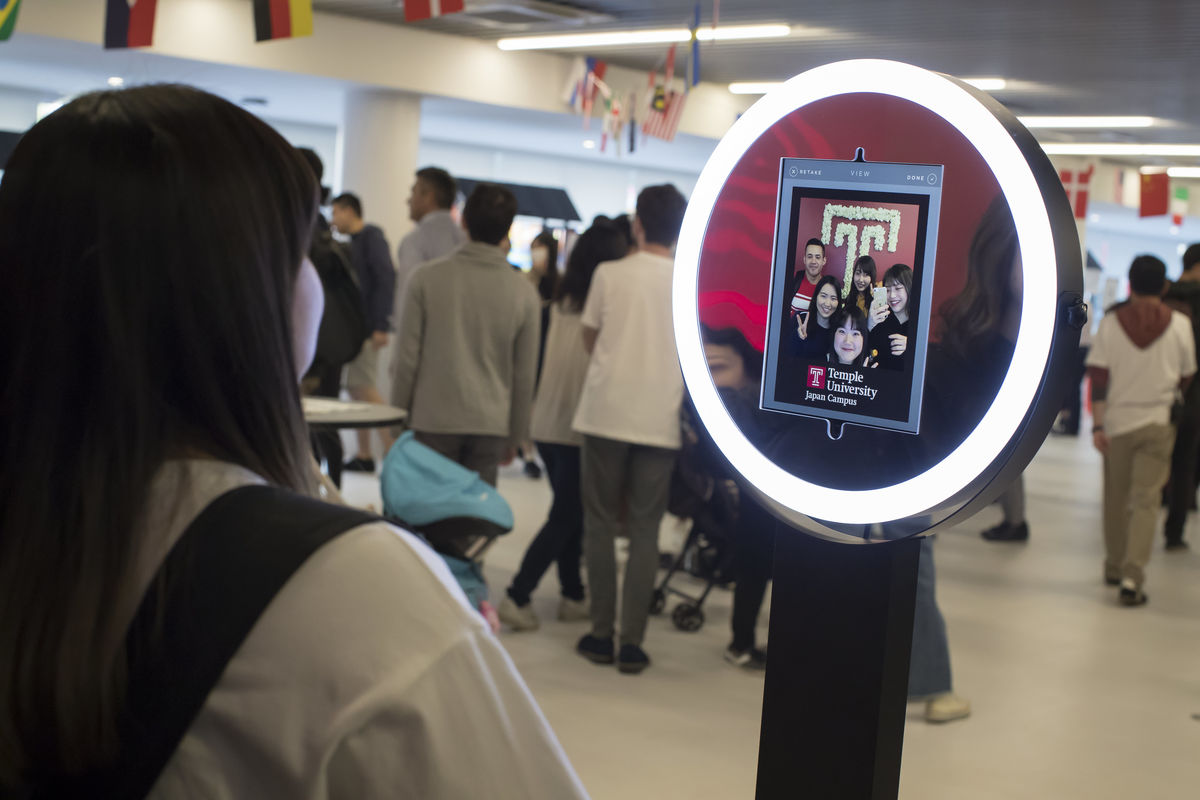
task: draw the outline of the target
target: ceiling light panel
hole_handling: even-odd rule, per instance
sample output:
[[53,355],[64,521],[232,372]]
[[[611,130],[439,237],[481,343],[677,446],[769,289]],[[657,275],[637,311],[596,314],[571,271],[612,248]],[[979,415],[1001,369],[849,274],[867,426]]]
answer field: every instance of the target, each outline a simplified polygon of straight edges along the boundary
[[[684,28],[636,30],[505,38],[498,40],[497,45],[502,50],[575,49],[610,47],[624,47],[685,42],[690,41],[690,31]],[[748,25],[744,26],[727,26],[716,28],[700,28],[697,32],[697,38],[702,41],[747,40],[788,37],[791,33],[791,27],[786,25]]]

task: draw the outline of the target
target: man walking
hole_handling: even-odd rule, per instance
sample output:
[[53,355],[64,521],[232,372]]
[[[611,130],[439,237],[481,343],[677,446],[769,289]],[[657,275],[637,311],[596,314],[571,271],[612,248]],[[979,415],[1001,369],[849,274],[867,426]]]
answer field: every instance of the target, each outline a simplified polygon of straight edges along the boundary
[[1165,263],[1152,256],[1138,256],[1129,268],[1130,299],[1111,310],[1102,320],[1087,361],[1092,386],[1094,446],[1104,455],[1104,528],[1105,548],[1104,579],[1109,585],[1119,585],[1119,602],[1129,607],[1145,604],[1145,568],[1151,551],[1158,514],[1160,495],[1169,473],[1175,433],[1170,414],[1178,390],[1186,391],[1196,370],[1196,354],[1191,325],[1184,315],[1173,311],[1160,300],[1165,288]]
[[409,411],[408,423],[419,441],[472,470],[494,487],[499,465],[511,460],[518,445],[528,439],[537,360],[541,304],[533,285],[509,265],[499,244],[506,238],[516,213],[516,199],[509,190],[492,184],[479,184],[465,203],[462,220],[470,240],[449,256],[418,268],[409,281],[398,339],[393,399],[396,405]]
[[[1200,457],[1200,383],[1193,382],[1184,394],[1179,416],[1167,495],[1168,513],[1164,530],[1167,550],[1185,550],[1188,546],[1183,536],[1188,513],[1196,504],[1197,464]],[[1196,348],[1200,351],[1200,244],[1191,244],[1183,254],[1183,275],[1168,290],[1164,298],[1168,306],[1184,312],[1190,319]]]
[[[331,221],[337,232],[350,236],[351,262],[358,279],[370,333],[358,357],[348,364],[346,382],[347,390],[354,400],[383,404],[383,398],[377,386],[379,353],[388,343],[395,282],[395,272],[390,255],[390,248],[380,227],[364,223],[362,203],[356,195],[345,192],[332,200]],[[344,467],[347,471],[374,472],[375,466],[370,447],[370,431],[357,430],[358,452]],[[393,441],[390,431],[382,427],[378,431],[386,454]]]
[[584,436],[581,455],[584,510],[584,548],[592,597],[591,612],[593,631],[578,642],[577,652],[596,663],[613,664],[617,598],[617,582],[614,540],[622,525],[630,543],[621,602],[620,649],[615,658],[621,672],[638,673],[650,664],[642,646],[658,561],[657,534],[666,507],[669,479],[681,441],[679,416],[683,390],[682,375],[676,358],[671,317],[671,280],[673,256],[687,202],[675,187],[668,184],[645,188],[638,197],[633,227],[639,250],[619,260],[601,264],[595,274],[582,316],[584,344],[591,356],[582,396],[572,426]]

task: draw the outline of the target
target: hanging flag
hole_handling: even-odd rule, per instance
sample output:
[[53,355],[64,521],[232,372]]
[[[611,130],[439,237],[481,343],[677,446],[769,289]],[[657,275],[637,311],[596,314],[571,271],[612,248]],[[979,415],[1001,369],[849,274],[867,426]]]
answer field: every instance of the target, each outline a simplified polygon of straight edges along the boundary
[[690,56],[688,68],[688,80],[684,91],[689,91],[700,82],[700,53],[698,35],[698,30],[700,26],[700,2],[695,2],[693,20],[690,30]]
[[1059,171],[1059,176],[1067,195],[1076,219],[1085,219],[1087,212],[1090,180],[1095,169],[1095,165],[1089,164],[1086,170],[1082,169],[1064,169]]
[[687,97],[686,93],[668,91],[666,98],[666,107],[664,111],[659,111],[651,108],[646,120],[642,127],[643,134],[671,142],[675,137]]
[[1169,179],[1166,171],[1159,173],[1145,174],[1141,175],[1140,188],[1140,202],[1139,213],[1140,217],[1164,215],[1168,213],[1169,201]]
[[253,8],[257,42],[278,39],[311,36],[313,32],[313,23],[312,0],[254,0]]
[[587,74],[587,65],[585,59],[581,56],[574,59],[563,90],[562,99],[564,104],[572,107],[578,114],[582,107],[582,86]]
[[464,11],[464,0],[404,0],[404,13],[406,22],[412,22]]
[[666,58],[664,72],[664,82],[666,86],[670,87],[674,80],[676,56],[676,44],[670,44]]
[[21,0],[0,0],[0,40],[8,40],[12,34],[16,23]]
[[156,0],[107,0],[106,7],[104,45],[105,49],[119,49],[152,46],[153,29],[156,12]]
[[585,77],[581,85],[579,97],[580,111],[585,116],[584,125],[585,129],[590,126],[590,118],[596,97],[607,70],[607,63],[593,58],[588,58],[585,62],[587,68]]
[[629,115],[628,123],[629,135],[628,151],[631,155],[636,149],[636,136],[638,127],[636,115],[637,101],[637,92],[632,92],[630,96],[628,109]]
[[1173,224],[1177,226],[1182,224],[1188,210],[1189,204],[1189,191],[1187,187],[1179,185],[1174,188],[1170,201],[1170,211],[1172,215]]

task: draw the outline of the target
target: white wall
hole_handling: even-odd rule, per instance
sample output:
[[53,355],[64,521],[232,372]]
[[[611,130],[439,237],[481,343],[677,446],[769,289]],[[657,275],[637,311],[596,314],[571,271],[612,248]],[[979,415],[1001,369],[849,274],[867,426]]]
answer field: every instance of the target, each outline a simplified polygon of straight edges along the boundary
[[692,173],[625,166],[615,159],[611,162],[584,161],[561,156],[536,154],[501,148],[487,148],[450,142],[422,139],[417,160],[421,166],[441,166],[457,176],[560,188],[566,189],[585,224],[598,214],[614,215],[631,211],[637,191],[647,185],[671,182],[686,196],[690,196],[698,176]]

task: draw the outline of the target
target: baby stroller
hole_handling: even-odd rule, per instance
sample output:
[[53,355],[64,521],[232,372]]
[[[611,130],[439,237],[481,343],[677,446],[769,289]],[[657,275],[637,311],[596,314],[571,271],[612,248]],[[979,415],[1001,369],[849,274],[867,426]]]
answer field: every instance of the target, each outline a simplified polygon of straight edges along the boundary
[[[678,629],[687,632],[696,632],[703,626],[705,618],[702,606],[714,587],[728,585],[732,572],[732,536],[736,526],[739,503],[739,491],[735,482],[722,478],[722,472],[710,463],[712,453],[698,433],[688,404],[682,417],[683,445],[672,476],[667,509],[674,515],[692,521],[685,544],[652,595],[651,614],[660,614],[665,608],[668,594],[673,594],[684,600],[672,610],[672,621]],[[673,578],[680,570],[704,581],[704,588],[698,596],[671,586]]]
[[383,461],[381,479],[384,516],[425,539],[444,559],[472,604],[487,616],[487,588],[482,575],[481,556],[496,539],[512,530],[515,521],[511,508],[495,488],[484,482],[478,475],[415,440],[413,432],[407,431],[398,439]]

